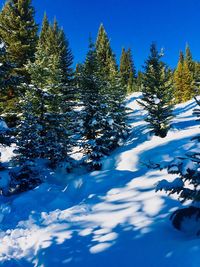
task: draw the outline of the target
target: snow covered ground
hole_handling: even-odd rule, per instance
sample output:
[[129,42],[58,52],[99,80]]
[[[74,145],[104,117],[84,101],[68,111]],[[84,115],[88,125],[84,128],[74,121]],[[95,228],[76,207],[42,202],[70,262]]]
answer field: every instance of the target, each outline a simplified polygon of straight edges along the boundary
[[[144,163],[152,162],[169,161],[194,147],[194,143],[189,140],[200,132],[199,126],[192,114],[196,104],[193,100],[177,106],[174,111],[175,116],[172,128],[165,139],[149,135],[147,125],[144,121],[145,114],[135,100],[141,97],[141,93],[134,93],[127,100],[127,105],[132,109],[128,118],[133,130],[127,141],[109,157],[104,160],[102,171],[78,176],[74,178],[61,174],[62,179],[56,179],[55,184],[52,178],[34,190],[20,195],[8,198],[0,197],[0,265],[7,267],[28,266],[52,267],[56,266],[85,267],[111,266],[120,267],[187,267],[200,267],[200,250],[199,239],[177,231],[172,227],[169,218],[170,213],[180,205],[176,199],[169,198],[163,193],[155,193],[155,184],[162,179],[170,179],[170,175],[163,171],[149,170]],[[10,152],[2,151],[3,158],[6,162],[6,155],[10,156]]]

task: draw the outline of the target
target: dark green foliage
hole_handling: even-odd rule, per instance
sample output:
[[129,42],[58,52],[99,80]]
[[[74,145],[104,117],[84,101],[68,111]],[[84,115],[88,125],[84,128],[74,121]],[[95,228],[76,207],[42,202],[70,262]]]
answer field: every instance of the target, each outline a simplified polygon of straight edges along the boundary
[[5,43],[7,47],[9,56],[9,59],[15,66],[13,73],[22,77],[23,77],[25,82],[29,81],[29,75],[26,69],[25,70],[25,65],[29,60],[32,61],[34,60],[34,55],[37,43],[37,32],[38,28],[34,20],[34,16],[35,12],[31,4],[31,0],[8,0],[4,6],[1,12],[0,17],[0,37]]
[[186,54],[185,59],[182,51],[180,52],[179,61],[176,69],[174,73],[174,83],[175,89],[174,94],[175,98],[175,102],[178,103],[184,102],[190,100],[195,94],[196,88],[195,84],[196,74],[195,64],[192,58],[192,54],[188,45],[186,48]]
[[10,179],[11,177],[7,190],[6,188],[0,189],[2,194],[5,196],[10,196],[16,194],[17,194],[33,189],[42,183],[42,176],[33,162],[27,162],[18,167],[14,168],[9,174],[10,174]]
[[138,71],[137,78],[136,84],[137,82],[137,87],[138,91],[141,91],[142,90],[143,82],[143,73],[140,71]]
[[55,19],[53,25],[51,25],[48,21],[46,14],[45,15],[43,21],[43,25],[41,30],[39,42],[42,47],[45,51],[46,54],[51,56],[54,55],[59,59],[58,65],[61,70],[63,79],[62,82],[65,83],[70,83],[73,77],[73,72],[72,68],[73,60],[73,56],[70,48],[69,47],[69,43],[67,39],[63,30],[63,29],[59,28],[57,21]]
[[105,101],[104,97],[101,93],[102,89],[102,83],[98,74],[99,68],[97,58],[96,51],[92,43],[90,43],[89,50],[83,67],[78,69],[81,70],[79,77],[79,81],[81,93],[81,97],[83,104],[82,116],[83,124],[82,134],[83,138],[83,150],[86,156],[86,162],[90,167],[92,169],[101,169],[101,164],[100,160],[102,156],[108,153],[108,149],[104,146],[103,142],[102,137],[104,133],[104,121],[106,113]]
[[67,161],[68,157],[68,153],[70,150],[69,142],[68,119],[69,121],[68,114],[63,112],[62,108],[63,102],[62,94],[59,95],[47,92],[43,89],[38,88],[34,86],[31,86],[31,91],[27,93],[21,105],[23,106],[22,110],[21,123],[18,125],[17,130],[16,142],[18,147],[16,151],[17,154],[16,159],[20,164],[40,158],[48,160],[52,167],[56,167],[60,162]]
[[200,62],[195,62],[195,66],[194,81],[194,93],[196,96],[200,94]]
[[189,45],[187,45],[186,48],[185,56],[185,60],[188,66],[189,70],[191,73],[193,78],[194,78],[195,70],[195,63],[194,63],[191,51]]
[[96,48],[97,58],[100,70],[100,73],[103,79],[108,80],[108,79],[112,79],[115,74],[115,73],[117,70],[117,68],[115,56],[111,48],[109,39],[107,34],[104,28],[103,24],[101,24],[99,29],[97,38],[96,43]]
[[121,84],[121,80],[116,71],[110,70],[111,75],[109,80],[105,80],[105,76],[102,73],[104,69],[99,61],[95,47],[91,43],[84,66],[77,68],[80,72],[78,76],[78,84],[80,87],[81,97],[83,104],[82,116],[83,122],[83,144],[84,152],[87,156],[86,161],[92,169],[101,169],[101,164],[100,159],[104,156],[109,154],[111,150],[115,148],[119,145],[119,141],[124,138],[127,133],[127,129],[125,121],[126,116],[125,109],[123,104],[125,93],[123,86]]
[[132,57],[131,49],[130,48],[126,51],[123,47],[120,61],[120,70],[119,68],[122,84],[126,89],[126,93],[130,93],[134,91],[136,91],[136,72]]
[[17,86],[20,80],[19,77],[13,74],[13,69],[15,65],[11,63],[8,57],[8,55],[5,44],[2,42],[0,45],[0,112],[1,114],[9,125],[12,126],[12,122],[11,124],[8,122],[12,121],[12,118],[17,116],[16,115],[13,111],[13,109],[16,105],[15,100],[16,102],[16,98],[13,98],[10,94],[10,88],[18,87]]
[[22,107],[22,113],[21,122],[18,128],[17,140],[18,146],[18,159],[22,162],[26,160],[41,158],[49,160],[51,167],[56,167],[60,162],[67,161],[69,157],[68,153],[70,152],[71,148],[69,138],[71,134],[72,125],[70,125],[72,121],[72,110],[73,92],[73,88],[64,82],[65,78],[61,64],[60,55],[57,51],[48,49],[41,38],[38,44],[34,62],[29,62],[27,69],[31,77],[31,85],[22,85],[26,87],[26,93],[22,103],[20,103]]
[[144,69],[143,88],[143,96],[142,101],[139,102],[146,110],[148,113],[146,120],[149,124],[150,127],[156,136],[165,137],[169,129],[170,125],[170,121],[172,117],[172,103],[171,105],[172,97],[172,87],[170,71],[161,60],[161,56],[158,52],[155,44],[152,44],[150,51],[150,55],[146,62]]

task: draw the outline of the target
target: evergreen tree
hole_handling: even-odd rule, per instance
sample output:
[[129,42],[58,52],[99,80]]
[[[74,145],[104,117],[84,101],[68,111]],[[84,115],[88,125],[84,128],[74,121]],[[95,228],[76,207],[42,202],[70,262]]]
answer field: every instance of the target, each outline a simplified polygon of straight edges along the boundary
[[[96,47],[97,59],[99,63],[100,67],[100,72],[103,78],[105,78],[105,80],[113,77],[113,73],[115,76],[115,71],[117,70],[116,59],[115,61],[115,56],[111,48],[109,38],[108,40],[108,36],[104,28],[103,24],[101,24],[99,29],[97,38],[96,43]],[[114,70],[114,74],[113,72]]]
[[9,61],[8,56],[7,50],[5,44],[6,43],[1,42],[0,45],[0,84],[1,92],[0,90],[1,99],[1,103],[0,108],[2,113],[3,110],[5,113],[5,107],[6,109],[5,103],[7,99],[7,93],[9,88],[13,86],[16,86],[17,82],[17,77],[16,77],[12,75],[12,71],[14,67],[14,65]]
[[[37,42],[37,32],[38,28],[34,20],[34,16],[35,12],[30,0],[8,0],[4,6],[0,14],[0,38],[5,42],[8,51],[9,59],[15,66],[13,71],[15,75],[19,75],[23,78],[25,82],[29,80],[29,75],[25,67],[28,61],[34,61],[34,56],[36,48]],[[17,89],[12,88],[13,92],[12,93],[16,96],[16,92],[13,91]]]
[[110,73],[112,73],[112,78],[105,80],[105,76],[102,80],[101,64],[99,64],[98,58],[96,50],[92,44],[90,44],[90,48],[86,58],[86,60],[82,68],[80,68],[81,72],[79,76],[79,82],[83,105],[82,115],[83,121],[83,142],[84,151],[87,155],[86,162],[90,165],[92,169],[100,169],[101,165],[100,158],[109,154],[112,149],[119,145],[120,139],[124,138],[127,133],[127,128],[125,122],[125,108],[123,104],[125,93],[119,77],[117,79],[116,69],[111,63],[110,68]]
[[46,44],[48,37],[48,33],[50,26],[48,18],[46,13],[45,12],[42,23],[42,28],[39,36],[40,44],[44,45],[45,44]]
[[184,60],[184,55],[183,51],[180,51],[179,56],[179,61],[182,65],[183,64],[185,59]]
[[194,83],[194,91],[195,95],[199,95],[200,91],[200,62],[195,62],[195,68]]
[[194,83],[192,74],[189,68],[189,66],[186,60],[185,59],[183,66],[183,90],[182,101],[185,101],[183,102],[190,100],[193,96],[194,98],[195,92],[194,87]]
[[9,123],[8,116],[12,115],[11,111],[13,106],[14,106],[14,99],[8,96],[8,92],[11,87],[16,87],[19,82],[19,78],[11,73],[15,65],[10,62],[5,44],[3,41],[0,45],[0,111],[1,115],[3,113],[7,120]]
[[[119,74],[116,63],[114,54],[111,48],[108,36],[103,26],[104,25],[100,25],[96,43],[96,48],[97,60],[99,67],[98,74],[102,82],[103,86],[101,93],[106,101],[105,104],[107,114],[105,118],[106,124],[104,135],[105,141],[106,139],[108,149],[111,150],[118,146],[121,139],[125,137],[127,133],[127,129],[125,121],[125,108],[123,104],[125,97],[126,92],[122,82],[122,78]],[[134,73],[134,69],[130,50],[128,50],[127,55],[130,65]]]
[[186,48],[186,55],[185,60],[182,51],[180,53],[178,65],[174,73],[174,77],[175,93],[174,91],[175,99],[176,103],[179,103],[187,101],[191,99],[195,94],[195,80],[194,82],[195,76],[195,65],[192,59],[192,56],[188,45]]
[[63,30],[59,28],[59,27],[57,22],[55,18],[53,25],[50,25],[50,24],[46,15],[46,13],[44,16],[42,29],[40,35],[40,39],[39,41],[40,43],[49,55],[53,55],[52,54],[56,55],[59,59],[60,69],[62,70],[63,80],[64,83],[70,83],[73,77],[73,72],[72,68],[73,60],[73,56],[70,48],[69,47],[69,43],[67,39]]
[[[33,161],[36,159],[40,158],[48,160],[51,167],[56,167],[61,162],[67,162],[69,158],[70,147],[69,144],[69,134],[67,126],[68,122],[68,114],[64,113],[61,108],[63,104],[61,95],[59,95],[47,92],[43,89],[31,85],[31,90],[27,92],[21,104],[23,105],[22,111],[21,122],[17,129],[16,143],[18,147],[16,151],[17,155],[16,158],[20,165],[24,164],[28,161]],[[53,104],[53,111],[52,108],[52,102]]]
[[137,87],[138,91],[141,91],[142,90],[143,82],[143,73],[140,71],[138,71],[136,83],[137,83]]
[[174,81],[175,89],[174,94],[176,104],[177,103],[181,103],[183,99],[184,77],[184,58],[182,53],[180,53],[180,55],[178,65],[174,73]]
[[[28,89],[24,99],[24,105],[22,113],[22,123],[19,125],[18,130],[17,141],[19,144],[18,154],[23,158],[29,158],[34,156],[36,158],[43,158],[48,160],[53,168],[63,161],[68,161],[69,157],[69,153],[71,148],[69,135],[71,135],[70,126],[72,109],[71,96],[73,93],[71,87],[64,83],[63,70],[61,67],[59,53],[49,53],[43,41],[39,40],[34,62],[29,62],[26,69],[29,71],[31,78],[31,85],[23,85]],[[31,150],[27,149],[27,142],[31,144]],[[29,124],[33,126],[28,127]],[[28,154],[30,150],[30,157]]]
[[158,52],[155,44],[152,44],[150,51],[150,55],[146,62],[145,69],[143,84],[143,96],[142,101],[138,102],[147,110],[148,114],[146,121],[149,122],[150,127],[155,134],[156,135],[161,137],[165,137],[167,133],[170,126],[170,121],[172,117],[172,85],[170,81],[170,71],[161,60],[161,56]]
[[130,47],[127,51],[123,48],[122,51],[120,62],[120,75],[122,80],[122,84],[126,89],[128,93],[132,92],[135,88],[136,82],[136,72],[133,61]]
[[79,78],[79,82],[81,94],[81,99],[83,103],[82,117],[83,123],[83,128],[82,132],[83,140],[83,149],[86,156],[86,163],[89,164],[90,168],[96,170],[101,168],[101,164],[100,160],[102,156],[103,156],[109,152],[107,148],[104,145],[102,138],[104,131],[105,111],[106,107],[104,105],[105,101],[104,97],[101,93],[102,87],[102,82],[98,74],[99,69],[97,58],[96,51],[92,43],[90,42],[89,50],[84,64],[82,68],[77,69],[77,71],[80,71]]
[[195,64],[193,60],[191,51],[189,47],[189,45],[187,45],[186,48],[185,56],[185,60],[188,66],[189,70],[191,73],[192,77],[194,77],[195,69]]

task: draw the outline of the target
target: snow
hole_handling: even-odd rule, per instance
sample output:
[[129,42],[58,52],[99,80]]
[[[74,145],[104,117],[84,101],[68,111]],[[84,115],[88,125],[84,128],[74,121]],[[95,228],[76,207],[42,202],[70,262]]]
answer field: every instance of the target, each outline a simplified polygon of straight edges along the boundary
[[[155,192],[156,186],[161,179],[171,182],[176,178],[173,174],[168,174],[166,170],[150,170],[145,166],[150,162],[171,162],[173,158],[182,156],[190,150],[195,149],[195,142],[190,139],[199,133],[199,126],[192,114],[192,110],[196,107],[196,102],[192,100],[176,106],[174,110],[175,117],[172,123],[172,128],[164,139],[149,134],[147,124],[144,120],[146,115],[137,102],[141,97],[141,93],[134,93],[127,98],[127,105],[130,109],[129,114],[129,123],[133,130],[129,137],[122,146],[115,151],[107,158],[103,159],[103,170],[86,174],[82,173],[66,175],[59,169],[42,184],[33,190],[10,198],[0,197],[0,263],[6,267],[21,266],[25,267],[34,266],[42,267],[61,266],[80,267],[109,266],[129,267],[133,266],[170,267],[186,267],[191,266],[196,267],[200,265],[199,253],[200,249],[198,237],[179,232],[172,227],[169,218],[172,212],[178,208],[180,204],[176,197],[170,198],[163,192]],[[5,161],[9,160],[12,154],[12,149],[1,148],[2,156]],[[188,161],[185,168],[191,165]]]
[[4,132],[8,130],[8,127],[6,123],[4,123],[6,122],[0,119],[0,133]]

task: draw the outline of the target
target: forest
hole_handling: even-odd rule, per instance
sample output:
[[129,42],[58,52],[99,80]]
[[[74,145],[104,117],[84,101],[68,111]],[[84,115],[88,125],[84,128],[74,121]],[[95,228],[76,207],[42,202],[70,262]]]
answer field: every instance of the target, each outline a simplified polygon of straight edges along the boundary
[[[177,56],[177,66],[173,69],[166,64],[163,59],[165,51],[159,50],[156,43],[152,41],[144,67],[137,71],[134,62],[134,47],[122,48],[121,57],[117,59],[104,25],[100,24],[95,40],[88,38],[88,50],[84,62],[74,63],[74,56],[70,46],[70,41],[58,20],[49,21],[48,14],[44,13],[42,24],[38,25],[35,20],[35,8],[30,0],[7,0],[0,11],[0,142],[1,146],[0,181],[1,202],[0,219],[2,227],[1,238],[4,245],[0,251],[0,261],[6,266],[92,266],[89,257],[79,265],[71,260],[61,264],[62,254],[55,244],[55,251],[58,255],[58,265],[51,262],[49,254],[47,263],[40,258],[27,256],[27,249],[14,239],[24,238],[17,231],[16,236],[12,233],[19,227],[21,215],[23,220],[23,229],[27,227],[33,241],[38,238],[35,232],[31,233],[32,228],[25,223],[28,215],[23,219],[23,209],[18,215],[21,206],[29,204],[24,214],[30,214],[32,204],[36,210],[40,204],[34,205],[34,199],[41,199],[40,219],[35,215],[33,220],[44,227],[43,222],[53,212],[60,212],[57,218],[63,216],[63,220],[70,221],[63,212],[85,201],[96,203],[100,196],[92,202],[93,198],[101,188],[108,199],[112,195],[111,191],[120,190],[120,183],[133,179],[133,183],[144,176],[148,180],[148,173],[156,173],[159,179],[153,185],[152,199],[160,196],[170,202],[176,201],[168,213],[171,217],[172,225],[183,233],[186,229],[196,237],[200,235],[200,210],[199,206],[200,196],[200,160],[199,141],[200,100],[198,96],[200,91],[200,62],[194,60],[189,45]],[[149,142],[158,149],[144,158],[140,155],[151,150],[148,146],[137,154],[141,165],[132,171],[138,146],[144,146]],[[134,266],[175,266],[175,259],[169,263],[160,263],[145,265],[139,259]],[[112,170],[108,168],[118,152],[125,163],[121,168],[118,160]],[[9,220],[16,215],[16,225],[8,232]],[[98,253],[101,247],[98,243],[90,252]],[[45,195],[52,206],[47,209],[44,201]],[[200,266],[196,264],[186,263],[179,266]],[[82,236],[87,236],[83,231],[96,226],[82,228]],[[168,152],[167,147],[162,150],[162,145],[169,141]],[[24,250],[22,260],[17,251]],[[129,260],[123,265],[115,266],[131,266]],[[69,189],[64,198],[59,192],[64,192]],[[69,245],[75,249],[79,246],[73,243]],[[52,181],[56,177],[57,181],[64,180],[58,184]],[[13,210],[6,203],[14,203]],[[54,190],[49,201],[49,191]],[[84,255],[85,246],[88,242],[82,244]],[[124,149],[128,154],[123,158]],[[118,174],[119,169],[126,174]],[[105,259],[100,258],[100,265]],[[11,255],[7,246],[13,251]],[[52,240],[56,236],[52,233]],[[170,146],[171,141],[176,143]],[[51,189],[46,189],[51,184]],[[145,184],[141,181],[141,187]],[[129,155],[132,148],[133,153]],[[109,190],[105,193],[107,186]]]

